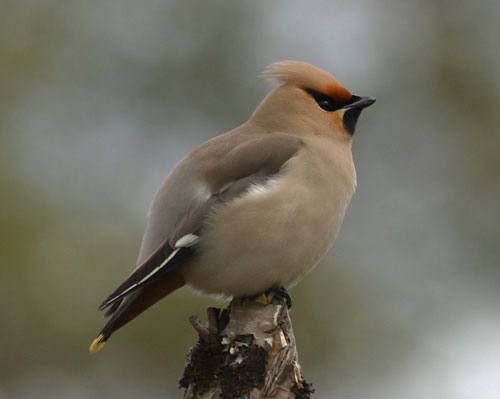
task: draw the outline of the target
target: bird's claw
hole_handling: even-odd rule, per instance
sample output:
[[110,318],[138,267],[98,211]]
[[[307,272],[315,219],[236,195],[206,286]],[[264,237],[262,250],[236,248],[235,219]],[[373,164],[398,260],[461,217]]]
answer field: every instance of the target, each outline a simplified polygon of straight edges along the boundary
[[291,297],[286,289],[282,287],[275,287],[270,290],[267,293],[269,300],[272,304],[275,298],[279,300],[283,300],[287,303],[287,307],[289,310],[292,306],[293,301]]

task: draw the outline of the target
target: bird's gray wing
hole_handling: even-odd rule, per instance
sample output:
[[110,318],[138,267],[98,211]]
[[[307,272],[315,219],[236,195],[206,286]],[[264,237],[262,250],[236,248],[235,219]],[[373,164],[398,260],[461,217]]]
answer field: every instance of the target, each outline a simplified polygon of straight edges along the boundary
[[[100,309],[104,309],[141,287],[152,282],[179,266],[192,254],[204,227],[204,221],[211,210],[241,195],[253,184],[262,182],[279,172],[283,165],[298,152],[303,143],[300,138],[281,133],[272,133],[239,143],[222,155],[216,151],[203,151],[203,146],[193,152],[175,168],[162,185],[156,194],[151,207],[148,225],[141,249],[139,265],[126,281],[103,302]],[[145,251],[155,245],[154,249],[146,256]]]
[[203,229],[207,214],[217,206],[230,201],[246,192],[252,185],[262,183],[280,171],[283,165],[297,153],[303,142],[296,137],[280,133],[274,133],[248,141],[235,147],[224,156],[207,160],[201,172],[201,178],[209,187],[210,195],[206,200],[190,212],[185,214],[169,235],[169,245],[174,248],[181,239],[190,235],[197,235]]

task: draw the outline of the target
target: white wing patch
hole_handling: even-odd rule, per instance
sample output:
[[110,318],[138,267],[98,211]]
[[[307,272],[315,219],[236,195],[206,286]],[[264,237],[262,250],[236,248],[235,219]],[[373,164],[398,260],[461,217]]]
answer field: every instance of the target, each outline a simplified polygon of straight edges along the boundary
[[266,185],[264,185],[252,184],[245,194],[245,196],[255,197],[264,195],[269,191],[269,187]]
[[197,242],[199,241],[199,236],[198,236],[194,234],[187,234],[178,239],[174,246],[175,250],[176,249],[184,247],[189,247],[193,245]]
[[274,178],[269,180],[262,184],[251,184],[247,191],[239,198],[244,199],[251,197],[260,197],[268,195],[271,191],[281,183],[281,178]]

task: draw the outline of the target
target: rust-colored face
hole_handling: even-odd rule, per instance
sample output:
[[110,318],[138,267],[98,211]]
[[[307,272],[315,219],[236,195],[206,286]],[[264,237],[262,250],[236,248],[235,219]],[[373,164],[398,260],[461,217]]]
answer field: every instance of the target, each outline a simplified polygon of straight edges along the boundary
[[328,85],[324,85],[316,88],[315,91],[320,92],[318,93],[323,93],[331,98],[336,101],[341,102],[347,102],[351,99],[352,95],[348,90],[332,77],[332,81]]
[[343,123],[343,114],[338,112],[332,112],[330,116],[331,119],[333,123],[334,127],[336,131],[341,132],[344,130]]
[[343,98],[347,98],[347,93],[349,93],[349,96],[347,100],[339,100],[339,92],[336,90],[336,97],[332,97],[323,93],[310,89],[305,89],[314,99],[319,107],[325,111],[331,113],[334,124],[340,131],[344,130],[351,135],[354,134],[357,121],[362,109],[369,106],[375,102],[375,99],[371,97],[361,97],[353,95],[346,91],[346,93],[342,93]]
[[298,88],[303,90],[311,97],[312,97],[321,110],[330,114],[328,119],[332,121],[336,130],[340,132],[345,131],[350,137],[354,134],[356,123],[362,109],[372,104],[376,100],[370,97],[361,97],[351,94],[340,82],[327,72],[310,64],[296,61],[284,61],[270,65],[263,74],[264,77],[271,79],[285,86]]

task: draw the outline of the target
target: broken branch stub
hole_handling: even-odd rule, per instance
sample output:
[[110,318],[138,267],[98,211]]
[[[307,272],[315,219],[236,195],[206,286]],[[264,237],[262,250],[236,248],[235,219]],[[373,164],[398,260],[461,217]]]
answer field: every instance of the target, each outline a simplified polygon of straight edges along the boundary
[[293,331],[286,304],[283,299],[274,297],[271,304],[266,301],[233,299],[228,308],[222,311],[214,308],[208,308],[208,322],[204,326],[196,316],[189,318],[200,338],[196,346],[190,350],[180,386],[186,389],[184,399],[309,399],[314,391],[311,384],[306,383],[301,374]]

